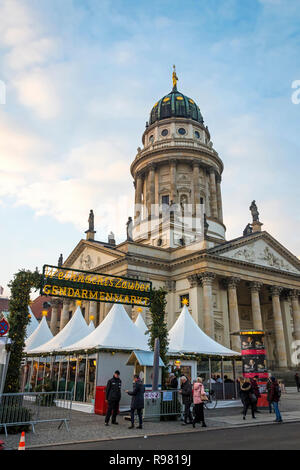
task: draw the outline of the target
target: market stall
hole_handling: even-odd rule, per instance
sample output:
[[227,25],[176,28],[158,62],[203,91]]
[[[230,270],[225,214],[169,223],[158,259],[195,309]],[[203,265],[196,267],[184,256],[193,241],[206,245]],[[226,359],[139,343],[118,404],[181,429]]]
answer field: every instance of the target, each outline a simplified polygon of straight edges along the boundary
[[220,364],[220,382],[221,386],[217,385],[221,389],[222,395],[225,399],[224,368],[224,360],[228,360],[233,361],[232,375],[235,380],[234,360],[242,355],[240,353],[229,349],[214,340],[203,332],[190,314],[186,305],[184,305],[181,313],[177,320],[169,332],[169,349],[168,353],[170,360],[169,364],[170,372],[180,368],[180,374],[186,375],[191,381],[195,380],[198,374],[198,366],[201,359],[205,358],[208,362],[208,382],[210,389],[212,386],[212,361],[218,361]]

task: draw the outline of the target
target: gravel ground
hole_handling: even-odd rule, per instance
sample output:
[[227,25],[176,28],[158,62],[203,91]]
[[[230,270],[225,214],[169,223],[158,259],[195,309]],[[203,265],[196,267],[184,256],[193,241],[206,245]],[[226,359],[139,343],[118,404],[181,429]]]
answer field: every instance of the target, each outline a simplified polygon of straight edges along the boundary
[[[156,434],[160,434],[181,433],[186,430],[193,430],[191,426],[183,427],[181,421],[145,422],[143,430],[134,429],[129,431],[128,427],[130,423],[121,416],[118,419],[119,425],[104,426],[104,417],[97,415],[84,413],[76,411],[71,411],[70,432],[67,431],[64,424],[58,430],[58,423],[43,423],[36,425],[36,435],[32,432],[26,434],[26,448],[39,445],[65,443],[104,439],[109,440],[113,439]],[[230,408],[210,410],[205,412],[207,425],[211,428],[235,426],[242,426],[244,423],[241,418],[241,408]],[[283,418],[287,420],[292,419],[298,419],[300,422],[300,394],[293,389],[290,389],[287,394],[283,396],[280,406],[283,413]],[[7,438],[1,434],[1,438],[5,441],[6,447],[13,449],[17,448],[19,443],[20,435],[9,435]],[[256,416],[255,424],[273,421],[275,415],[270,415],[266,409]],[[250,413],[246,423],[252,423]]]

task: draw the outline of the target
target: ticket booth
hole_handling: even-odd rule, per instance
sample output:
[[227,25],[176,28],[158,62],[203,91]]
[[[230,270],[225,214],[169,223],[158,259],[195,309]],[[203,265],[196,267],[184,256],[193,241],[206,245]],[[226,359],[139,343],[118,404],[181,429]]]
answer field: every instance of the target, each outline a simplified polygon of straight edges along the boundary
[[[150,351],[146,351],[134,350],[131,354],[127,362],[127,366],[134,366],[134,374],[138,374],[143,382],[145,386],[145,390],[152,390],[153,367],[154,353]],[[159,376],[158,387],[161,391],[162,369],[164,364],[161,358],[159,358]]]

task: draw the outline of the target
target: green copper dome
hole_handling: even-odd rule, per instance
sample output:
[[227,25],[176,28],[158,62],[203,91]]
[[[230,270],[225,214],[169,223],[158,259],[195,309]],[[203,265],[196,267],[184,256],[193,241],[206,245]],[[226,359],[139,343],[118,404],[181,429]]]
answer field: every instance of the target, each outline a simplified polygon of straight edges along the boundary
[[185,118],[192,119],[202,124],[204,123],[202,115],[199,108],[195,102],[190,98],[177,91],[176,85],[171,92],[167,95],[160,99],[153,107],[151,111],[150,118],[150,125],[157,121],[172,117],[181,117]]

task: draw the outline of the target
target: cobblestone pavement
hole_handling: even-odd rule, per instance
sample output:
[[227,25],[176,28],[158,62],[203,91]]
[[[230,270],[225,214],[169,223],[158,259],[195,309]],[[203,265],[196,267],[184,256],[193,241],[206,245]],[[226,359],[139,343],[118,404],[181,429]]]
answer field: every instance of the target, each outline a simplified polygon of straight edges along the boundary
[[[121,416],[118,417],[119,425],[104,426],[104,417],[97,415],[84,413],[72,410],[72,414],[69,433],[66,429],[64,425],[58,430],[58,423],[43,423],[36,425],[36,434],[31,432],[26,434],[26,448],[39,445],[65,443],[75,443],[80,441],[107,440],[137,436],[178,433],[187,432],[193,432],[192,426],[182,426],[181,421],[173,421],[145,422],[143,430],[134,429],[129,431],[128,427],[130,423]],[[245,422],[242,420],[241,411],[241,407],[210,410],[205,411],[208,428],[214,428],[250,425],[268,424],[274,420],[274,414],[269,414],[268,410],[263,410],[257,415],[257,419],[253,420],[250,413]],[[283,396],[280,405],[284,421],[296,420],[300,420],[300,394],[293,389]],[[19,443],[20,435],[9,435],[7,438],[1,434],[1,438],[5,441],[6,447],[13,449],[17,448]],[[199,424],[197,428],[199,431]]]

